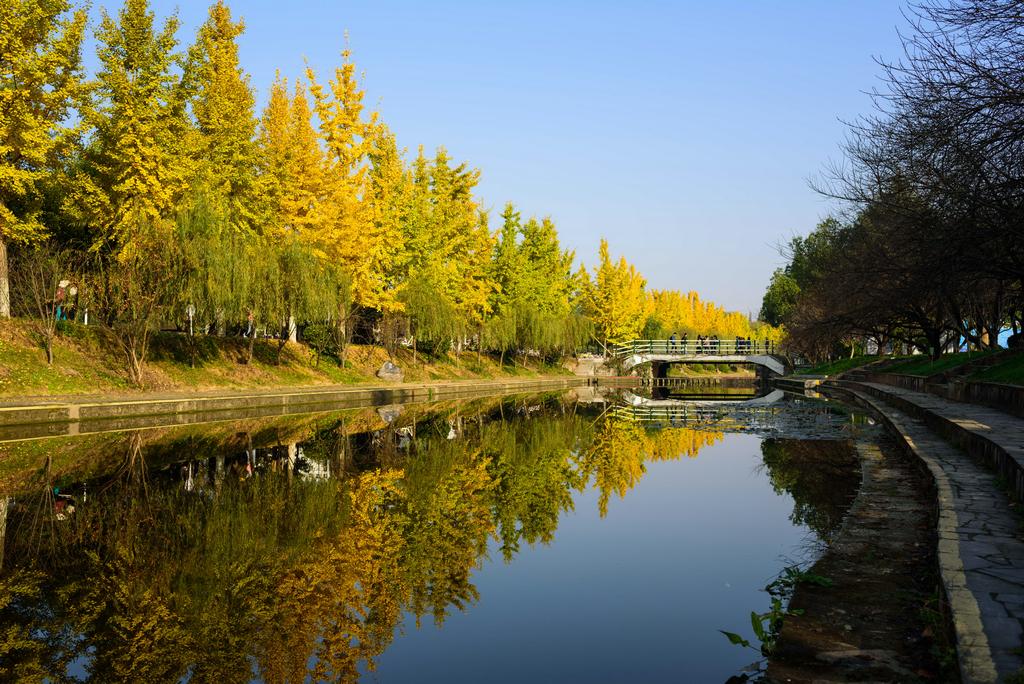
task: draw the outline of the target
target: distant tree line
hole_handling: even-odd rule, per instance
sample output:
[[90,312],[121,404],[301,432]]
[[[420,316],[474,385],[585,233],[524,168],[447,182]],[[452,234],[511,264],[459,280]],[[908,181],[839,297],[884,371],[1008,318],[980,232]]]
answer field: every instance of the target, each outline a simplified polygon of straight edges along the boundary
[[[523,218],[511,203],[504,207],[497,228],[475,194],[481,172],[439,150],[408,160],[387,126],[364,106],[364,94],[348,51],[328,79],[308,67],[302,79],[275,78],[261,115],[248,77],[239,64],[237,40],[244,28],[222,0],[213,5],[190,47],[179,46],[177,16],[158,21],[146,0],[128,0],[115,15],[102,12],[95,28],[97,71],[87,75],[82,66],[82,44],[89,26],[86,10],[67,0],[13,0],[3,3],[0,48],[0,320],[16,313],[39,320],[49,359],[56,330],[52,320],[70,315],[107,329],[120,345],[130,378],[140,384],[152,336],[161,329],[178,329],[194,343],[198,335],[246,334],[250,361],[257,336],[279,339],[279,351],[297,335],[343,362],[351,340],[432,353],[473,351],[514,358],[529,355],[551,358],[639,336],[656,306],[642,276],[625,259],[613,260],[604,241],[593,272],[574,265],[574,253],[563,249],[551,219]],[[750,322],[736,320],[728,328],[750,332]]]
[[760,319],[787,327],[791,349],[817,357],[852,351],[869,338],[884,348],[918,349],[935,357],[966,344],[977,349],[994,348],[1002,331],[1021,332],[1024,307],[1024,5],[1018,0],[927,0],[910,7],[911,30],[903,37],[904,57],[882,65],[886,87],[873,95],[877,112],[850,125],[842,162],[831,166],[815,187],[827,196],[841,200],[845,210],[819,224],[810,235],[793,239],[785,248],[789,264],[774,273],[763,301]]

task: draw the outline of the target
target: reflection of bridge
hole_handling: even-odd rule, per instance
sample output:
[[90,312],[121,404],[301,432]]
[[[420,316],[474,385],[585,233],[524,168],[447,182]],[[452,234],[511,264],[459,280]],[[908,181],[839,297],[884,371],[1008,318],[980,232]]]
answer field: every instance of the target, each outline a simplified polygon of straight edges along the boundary
[[703,406],[708,407],[730,406],[735,407],[743,407],[766,406],[776,403],[785,397],[785,393],[781,390],[775,390],[760,397],[731,399],[727,398],[673,399],[654,399],[640,396],[627,391],[623,393],[623,398],[626,403],[633,407],[649,409],[665,409],[670,411],[676,409],[683,409]]
[[677,363],[750,364],[765,368],[778,375],[785,374],[785,364],[780,356],[775,355],[774,343],[767,341],[743,340],[693,340],[681,341],[659,340],[635,340],[614,347],[614,355],[622,361],[625,369],[648,363],[652,364],[655,377],[663,377],[668,365]]
[[625,405],[620,405],[613,410],[613,416],[636,421],[654,429],[679,428],[753,434],[763,437],[799,439],[846,439],[850,438],[851,418],[833,410],[825,403],[784,400],[784,392],[776,390],[762,397],[744,400],[722,400],[650,399],[625,392],[622,397]]

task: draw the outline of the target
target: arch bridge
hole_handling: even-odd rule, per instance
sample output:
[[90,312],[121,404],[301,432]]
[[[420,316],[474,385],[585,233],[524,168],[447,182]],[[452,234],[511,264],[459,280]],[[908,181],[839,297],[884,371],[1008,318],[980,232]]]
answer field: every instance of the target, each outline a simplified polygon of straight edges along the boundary
[[786,370],[784,358],[775,353],[775,344],[770,341],[742,340],[689,340],[683,341],[661,340],[636,340],[615,346],[612,350],[613,355],[620,360],[626,370],[650,362],[655,377],[665,377],[668,365],[678,363],[751,364],[783,376]]

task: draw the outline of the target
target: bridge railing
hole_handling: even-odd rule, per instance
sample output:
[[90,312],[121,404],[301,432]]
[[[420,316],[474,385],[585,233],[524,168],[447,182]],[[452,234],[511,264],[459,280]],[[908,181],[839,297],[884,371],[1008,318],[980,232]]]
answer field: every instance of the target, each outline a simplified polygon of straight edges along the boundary
[[620,357],[635,355],[719,356],[749,356],[775,353],[775,343],[767,340],[748,340],[722,339],[673,341],[663,340],[636,340],[613,347],[614,355]]

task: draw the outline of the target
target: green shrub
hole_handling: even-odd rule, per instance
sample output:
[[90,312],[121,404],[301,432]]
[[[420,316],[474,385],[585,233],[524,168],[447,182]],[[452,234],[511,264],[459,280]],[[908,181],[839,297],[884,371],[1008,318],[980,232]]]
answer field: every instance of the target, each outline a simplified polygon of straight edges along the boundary
[[337,358],[339,351],[337,347],[335,335],[330,327],[324,324],[315,323],[307,325],[303,331],[302,336],[305,343],[312,349],[316,356],[316,363],[318,364],[321,356],[328,356]]

